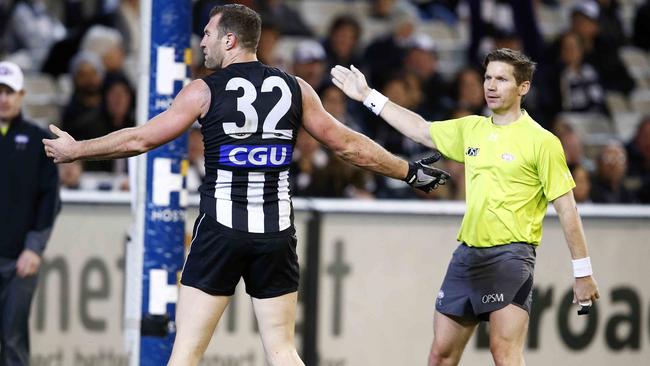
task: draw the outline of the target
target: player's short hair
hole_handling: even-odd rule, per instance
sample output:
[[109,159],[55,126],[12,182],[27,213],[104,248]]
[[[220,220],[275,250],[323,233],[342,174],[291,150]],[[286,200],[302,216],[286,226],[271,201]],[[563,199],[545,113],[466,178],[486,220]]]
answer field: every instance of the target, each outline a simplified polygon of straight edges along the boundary
[[501,48],[492,51],[486,55],[483,65],[486,69],[489,62],[503,62],[512,65],[514,69],[514,75],[517,85],[519,85],[525,81],[531,81],[536,67],[536,63],[532,61],[529,57],[518,51],[507,48]]
[[235,34],[243,48],[256,53],[261,31],[261,18],[259,14],[253,10],[241,4],[229,4],[216,6],[210,11],[210,19],[220,13],[222,16],[219,22],[218,31],[218,36],[221,37],[230,32]]

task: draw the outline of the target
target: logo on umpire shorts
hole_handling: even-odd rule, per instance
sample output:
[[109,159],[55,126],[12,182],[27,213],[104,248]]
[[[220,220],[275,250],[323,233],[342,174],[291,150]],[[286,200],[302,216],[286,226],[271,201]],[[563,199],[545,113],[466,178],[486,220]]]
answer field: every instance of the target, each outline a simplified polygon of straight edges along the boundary
[[443,290],[440,290],[437,297],[437,301],[438,305],[442,305],[442,299],[443,299],[445,295]]
[[487,294],[482,296],[481,300],[483,304],[490,303],[504,302],[504,297],[503,292],[499,294],[496,293],[492,294]]

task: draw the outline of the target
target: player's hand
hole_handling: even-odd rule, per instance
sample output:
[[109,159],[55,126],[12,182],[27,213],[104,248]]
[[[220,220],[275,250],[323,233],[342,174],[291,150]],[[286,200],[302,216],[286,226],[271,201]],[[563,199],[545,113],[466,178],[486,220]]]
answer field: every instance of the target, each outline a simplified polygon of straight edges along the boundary
[[417,161],[409,163],[409,171],[406,178],[404,180],[411,186],[425,192],[429,192],[436,188],[440,185],[444,185],[450,176],[446,171],[430,166],[441,158],[441,152],[435,151],[432,155]]
[[76,141],[66,132],[53,125],[49,125],[50,131],[58,138],[52,139],[43,139],[44,148],[47,156],[53,159],[55,163],[67,163],[76,160],[74,157],[73,151]]
[[340,65],[338,65],[331,69],[332,82],[349,97],[354,100],[362,102],[369,94],[371,90],[368,85],[365,77],[362,72],[352,65],[351,64],[350,69]]
[[579,277],[575,279],[574,288],[574,297],[573,302],[578,303],[582,305],[589,304],[589,306],[600,297],[597,284],[593,276],[587,276],[585,277]]
[[18,258],[16,264],[16,272],[18,276],[23,278],[26,277],[31,276],[37,273],[40,267],[41,261],[41,257],[35,252],[29,249],[24,249]]

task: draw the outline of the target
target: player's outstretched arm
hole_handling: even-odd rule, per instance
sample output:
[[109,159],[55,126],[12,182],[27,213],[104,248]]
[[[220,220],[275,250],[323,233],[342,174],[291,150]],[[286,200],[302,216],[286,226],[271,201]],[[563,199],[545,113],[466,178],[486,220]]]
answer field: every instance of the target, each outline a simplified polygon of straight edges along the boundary
[[419,115],[390,101],[384,96],[369,87],[363,73],[353,66],[348,68],[338,65],[331,69],[332,82],[349,97],[354,100],[361,102],[372,111],[381,117],[400,132],[414,141],[431,148],[436,148],[429,134],[429,129],[430,123],[425,120]]
[[449,174],[429,165],[440,159],[440,154],[436,151],[432,156],[416,162],[410,163],[395,156],[367,137],[350,129],[337,120],[326,111],[316,93],[311,86],[301,79],[297,78],[301,88],[303,112],[303,126],[311,135],[345,161],[376,173],[405,181],[410,185],[423,191],[428,192],[440,185],[445,183],[449,178]]
[[69,134],[53,125],[49,126],[56,139],[42,139],[47,156],[53,158],[55,163],[63,163],[78,160],[101,160],[128,157],[140,154],[155,148],[176,138],[189,128],[194,121],[207,112],[210,102],[210,90],[203,80],[196,80],[183,88],[175,98],[170,108],[155,117],[146,124],[135,127],[122,129],[101,137],[89,140],[76,141]]
[[571,255],[573,262],[574,275],[575,279],[574,290],[574,301],[582,303],[589,303],[599,298],[599,293],[597,285],[592,273],[590,260],[588,253],[586,240],[580,217],[577,210],[577,207],[572,190],[554,200],[553,203],[555,209],[558,214]]

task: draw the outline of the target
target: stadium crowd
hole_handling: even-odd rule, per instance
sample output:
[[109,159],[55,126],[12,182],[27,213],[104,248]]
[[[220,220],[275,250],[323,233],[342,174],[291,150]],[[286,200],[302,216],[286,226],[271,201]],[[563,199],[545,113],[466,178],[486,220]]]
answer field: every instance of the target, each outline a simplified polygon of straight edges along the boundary
[[[357,66],[368,76],[370,85],[395,102],[433,121],[484,113],[482,56],[494,48],[507,47],[525,51],[538,65],[533,88],[523,103],[531,115],[560,139],[576,183],[575,197],[578,202],[611,203],[650,203],[650,0],[455,0],[300,0],[236,0],[259,11],[263,16],[263,28],[258,53],[259,60],[299,76],[316,89],[327,111],[346,125],[374,139],[390,151],[413,161],[428,152],[403,136],[358,103],[352,102],[330,82],[329,71],[336,64]],[[52,1],[40,0],[0,0],[0,59],[15,62],[25,70],[26,95],[24,114],[44,125],[55,122],[77,139],[94,138],[135,123],[137,64],[140,46],[139,0]],[[343,163],[306,133],[300,133],[293,158],[294,180],[291,185],[295,196],[328,197],[459,200],[464,198],[463,165],[452,161],[440,161],[439,166],[451,173],[453,181],[427,195],[418,193],[403,182],[372,175]],[[128,190],[126,161],[69,163],[59,167],[62,186],[68,189]],[[211,7],[235,1],[199,0],[193,1],[192,77],[199,78],[207,74],[198,44]],[[188,188],[195,191],[203,176],[202,138],[198,124],[190,131]]]

